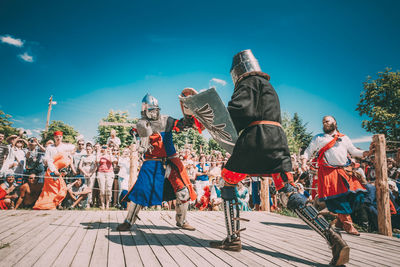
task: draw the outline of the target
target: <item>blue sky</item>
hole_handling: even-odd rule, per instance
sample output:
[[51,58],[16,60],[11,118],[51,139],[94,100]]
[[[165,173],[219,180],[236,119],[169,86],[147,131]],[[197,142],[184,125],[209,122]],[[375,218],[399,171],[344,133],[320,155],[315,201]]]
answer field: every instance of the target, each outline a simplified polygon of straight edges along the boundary
[[[374,75],[388,66],[395,70],[400,69],[400,42],[399,25],[400,2],[396,1],[200,1],[107,1],[36,1],[2,0],[0,4],[0,67],[1,109],[14,117],[15,126],[37,131],[45,127],[48,100],[51,94],[58,103],[53,109],[51,119],[64,121],[73,126],[89,140],[96,135],[97,123],[111,110],[127,110],[134,117],[139,116],[141,98],[148,92],[158,98],[163,112],[179,118],[181,114],[177,96],[184,87],[192,87],[198,90],[214,85],[226,104],[229,100],[234,88],[229,73],[232,56],[243,49],[252,49],[259,61],[263,71],[271,75],[271,82],[280,97],[282,111],[292,114],[296,111],[314,134],[321,132],[321,120],[323,115],[330,114],[337,118],[341,131],[355,139],[371,135],[361,128],[362,119],[355,110],[362,88],[362,84],[368,75]],[[368,147],[367,143],[358,143],[362,147]],[[227,82],[216,82],[211,79],[217,79]]]

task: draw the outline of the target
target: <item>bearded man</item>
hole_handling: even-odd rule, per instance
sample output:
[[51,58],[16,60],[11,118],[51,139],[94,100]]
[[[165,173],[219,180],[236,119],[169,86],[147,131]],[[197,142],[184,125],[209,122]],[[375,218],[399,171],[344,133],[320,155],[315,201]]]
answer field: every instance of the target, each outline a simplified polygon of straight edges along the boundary
[[318,168],[318,196],[320,201],[325,201],[329,211],[338,214],[339,221],[343,224],[343,229],[348,233],[354,235],[360,235],[358,231],[354,228],[350,214],[356,206],[362,203],[366,190],[357,177],[351,166],[351,160],[348,155],[361,158],[369,155],[369,152],[357,149],[352,143],[348,136],[343,134],[338,131],[336,119],[332,116],[324,116],[322,121],[323,125],[323,133],[316,135],[312,140],[302,156],[302,170],[306,169],[306,162],[317,152],[316,156]]

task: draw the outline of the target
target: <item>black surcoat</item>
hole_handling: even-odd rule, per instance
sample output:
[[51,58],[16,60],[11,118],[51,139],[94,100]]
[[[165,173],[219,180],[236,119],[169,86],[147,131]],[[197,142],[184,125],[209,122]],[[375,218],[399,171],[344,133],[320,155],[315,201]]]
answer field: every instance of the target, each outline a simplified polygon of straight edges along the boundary
[[280,126],[272,125],[256,125],[248,127],[253,121],[272,121],[281,123],[281,113],[279,99],[276,92],[266,77],[259,75],[251,75],[240,80],[236,85],[231,100],[228,104],[228,110],[238,133],[240,134],[235,146],[232,154],[225,167],[228,170],[241,173],[252,174],[267,174],[287,172],[292,170],[289,148],[288,148],[286,135]]

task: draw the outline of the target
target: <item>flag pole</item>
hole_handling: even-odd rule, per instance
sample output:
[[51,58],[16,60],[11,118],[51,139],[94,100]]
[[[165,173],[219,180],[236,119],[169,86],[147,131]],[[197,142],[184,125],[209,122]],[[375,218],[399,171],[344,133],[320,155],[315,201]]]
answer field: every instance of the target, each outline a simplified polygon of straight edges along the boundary
[[46,134],[48,130],[50,117],[52,106],[53,101],[51,100],[53,100],[53,96],[51,96],[49,100],[48,109],[46,124],[45,130]]

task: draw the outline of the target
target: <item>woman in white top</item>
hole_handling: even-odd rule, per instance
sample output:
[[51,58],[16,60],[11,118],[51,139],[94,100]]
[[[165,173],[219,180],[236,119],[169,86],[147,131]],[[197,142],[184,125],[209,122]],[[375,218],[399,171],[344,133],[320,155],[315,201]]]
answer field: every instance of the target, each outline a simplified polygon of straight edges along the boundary
[[118,175],[119,195],[119,203],[125,210],[127,207],[127,203],[125,202],[121,202],[121,199],[125,196],[129,189],[130,166],[129,149],[124,149],[122,154],[118,161],[119,171]]
[[[81,159],[79,165],[79,169],[80,171],[84,176],[88,187],[92,192],[95,181],[97,167],[96,160],[96,156],[94,155],[92,146],[87,146],[86,149],[86,155],[83,155]],[[87,208],[89,208],[92,200],[92,193],[89,193],[88,195]]]

